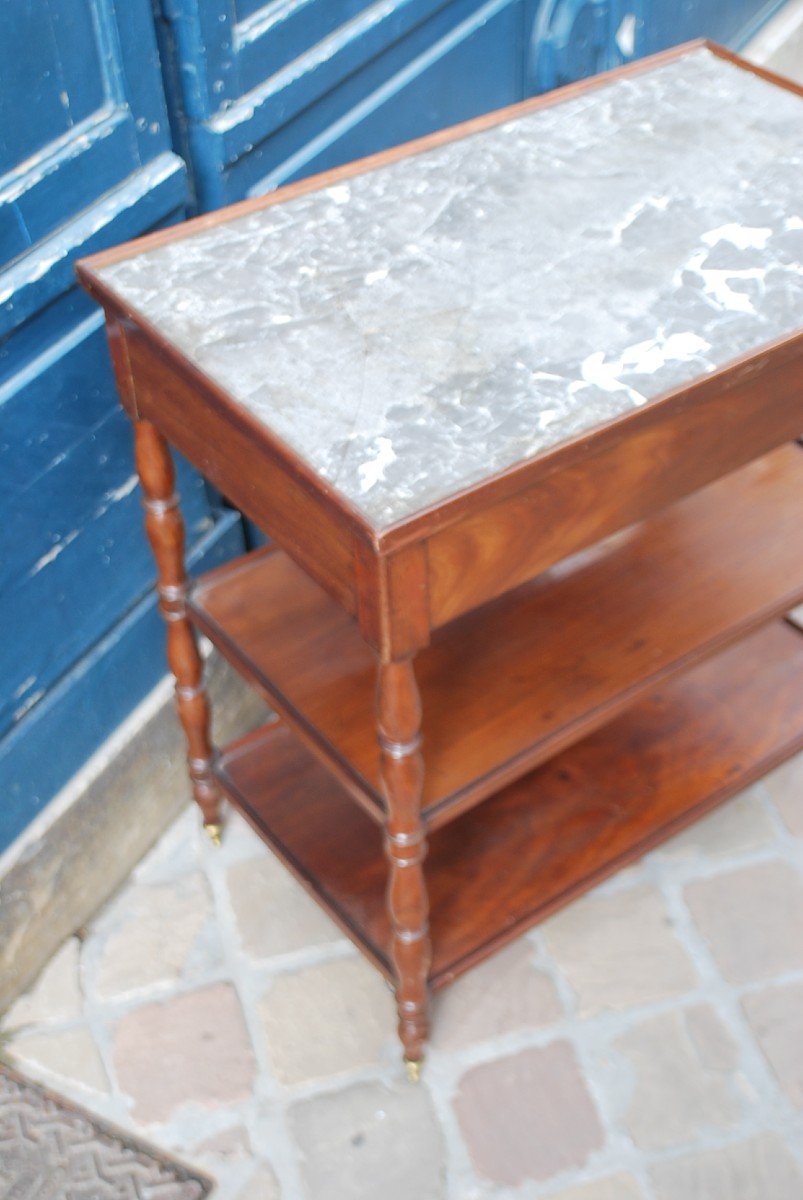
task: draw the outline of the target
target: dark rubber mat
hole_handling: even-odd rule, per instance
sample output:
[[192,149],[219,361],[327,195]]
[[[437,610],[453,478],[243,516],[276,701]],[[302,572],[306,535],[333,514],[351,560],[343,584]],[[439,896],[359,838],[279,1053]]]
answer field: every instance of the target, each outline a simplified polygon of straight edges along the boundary
[[0,1200],[195,1200],[209,1195],[212,1181],[193,1172],[171,1158],[0,1064]]

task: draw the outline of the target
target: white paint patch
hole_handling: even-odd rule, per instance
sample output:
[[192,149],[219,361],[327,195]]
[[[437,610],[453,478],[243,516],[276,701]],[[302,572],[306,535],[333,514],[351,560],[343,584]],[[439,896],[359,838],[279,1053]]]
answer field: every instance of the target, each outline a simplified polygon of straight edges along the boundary
[[16,688],[13,694],[13,699],[18,699],[27,691],[31,688],[36,681],[36,676],[29,676]]
[[135,472],[120,486],[105,493],[106,500],[113,502],[119,501],[132,492],[137,485],[138,477]]
[[694,255],[687,264],[685,269],[698,275],[702,282],[704,292],[720,309],[751,314],[755,313],[755,307],[746,293],[737,291],[730,285],[734,280],[756,280],[763,284],[766,271],[761,267],[729,270],[706,268],[702,265],[708,254],[704,250]]
[[647,399],[641,393],[624,383],[620,377],[624,374],[653,374],[670,362],[685,362],[711,349],[709,343],[699,335],[690,331],[643,341],[625,348],[619,357],[606,361],[605,351],[598,351],[587,357],[582,364],[582,377],[585,382],[595,385],[608,392],[626,390],[636,404],[642,404]]
[[387,437],[379,436],[376,440],[377,452],[372,460],[362,463],[358,469],[361,491],[364,493],[368,491],[384,478],[386,469],[396,458],[396,454],[393,448],[391,440]]
[[786,219],[784,223],[784,227],[787,231],[803,229],[803,218],[797,216],[793,216]]
[[326,192],[327,196],[333,200],[337,205],[344,205],[349,201],[351,194],[351,190],[349,186],[345,184],[330,186]]
[[78,536],[80,531],[76,529],[68,534],[61,540],[54,545],[52,549],[39,558],[28,573],[28,579],[39,573],[45,567],[54,561]]
[[22,705],[13,712],[12,719],[15,722],[21,719],[45,694],[45,689],[39,689],[28,697]]
[[539,412],[537,422],[539,430],[544,430],[554,423],[558,416],[558,410],[554,409],[544,409]]
[[633,56],[635,52],[636,18],[635,14],[629,12],[622,20],[615,37],[616,45],[624,57],[629,58]]
[[623,233],[644,213],[650,209],[661,212],[666,210],[670,201],[668,196],[651,196],[638,202],[629,208],[622,219],[613,226],[611,237],[613,244],[617,245],[621,244]]
[[364,278],[365,285],[369,286],[382,281],[387,278],[389,272],[388,268],[382,268],[367,273]]
[[752,249],[765,249],[772,234],[772,229],[767,227],[750,227],[733,223],[728,224],[702,234],[702,241],[709,247],[716,245],[721,241],[727,241],[741,250]]

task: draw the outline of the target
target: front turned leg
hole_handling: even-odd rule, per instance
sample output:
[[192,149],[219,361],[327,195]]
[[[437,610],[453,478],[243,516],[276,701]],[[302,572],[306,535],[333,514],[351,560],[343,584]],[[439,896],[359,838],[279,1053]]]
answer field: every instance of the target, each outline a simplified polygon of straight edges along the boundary
[[204,828],[214,844],[219,844],[221,833],[221,793],[212,771],[213,753],[210,736],[210,708],[203,682],[203,663],[186,610],[187,583],[184,556],[185,531],[176,491],[174,466],[168,445],[154,425],[143,419],[134,423],[136,464],[144,496],[146,532],[157,564],[159,606],[167,627],[167,660],[175,679],[177,711],[187,740],[189,773],[193,796],[203,815]]
[[387,902],[392,931],[391,955],[395,971],[399,1030],[408,1077],[415,1082],[419,1077],[424,1045],[428,1032],[428,975],[431,957],[428,924],[428,899],[423,863],[426,853],[426,839],[421,817],[421,800],[424,768],[420,737],[421,705],[411,660],[380,663],[377,694],[377,716],[381,761],[381,778],[386,805],[385,848],[389,863]]

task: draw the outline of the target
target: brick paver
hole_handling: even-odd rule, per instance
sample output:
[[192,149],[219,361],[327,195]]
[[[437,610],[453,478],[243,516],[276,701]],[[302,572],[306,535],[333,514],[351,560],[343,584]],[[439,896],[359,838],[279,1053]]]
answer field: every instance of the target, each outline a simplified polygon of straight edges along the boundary
[[237,932],[244,950],[253,959],[267,959],[277,955],[343,939],[342,933],[313,900],[300,890],[290,875],[274,857],[265,854],[260,846],[258,856],[232,865],[227,872],[226,879],[230,902],[234,911]]
[[710,1007],[695,1006],[687,1009],[676,1009],[636,1022],[614,1044],[630,1065],[633,1076],[631,1095],[624,1114],[624,1122],[636,1145],[649,1150],[666,1149],[693,1141],[697,1131],[731,1129],[737,1124],[741,1113],[738,1055],[732,1038]]
[[596,1109],[588,1093],[573,1050],[566,1040],[529,1049],[472,1067],[461,1080],[454,1106],[472,1160],[481,1176],[501,1184],[518,1185],[529,1180],[542,1181],[569,1169],[583,1167],[592,1153],[603,1145],[604,1135]]
[[212,916],[212,902],[207,881],[201,874],[194,872],[169,883],[155,886],[135,886],[125,890],[113,905],[111,931],[103,944],[92,985],[100,996],[113,998],[179,979],[185,969],[202,930]]
[[803,969],[803,878],[791,864],[778,858],[694,882],[685,891],[686,901],[724,976],[730,983],[741,984],[769,978],[779,973]]
[[295,1084],[325,1078],[378,1063],[382,1049],[392,1038],[395,1027],[395,1006],[392,995],[383,978],[362,958],[348,957],[279,976],[259,1002],[258,1009],[275,1077],[282,1083]]
[[14,1064],[34,1074],[47,1073],[69,1080],[80,1089],[85,1087],[91,1096],[109,1092],[109,1081],[96,1043],[88,1027],[83,1025],[66,1030],[58,1031],[35,1032],[16,1037],[13,1043]]
[[758,1042],[792,1104],[803,1110],[803,980],[790,982],[744,996],[743,1007]]
[[254,1056],[235,991],[229,984],[217,984],[206,988],[133,1009],[120,1019],[113,1033],[113,1057],[120,1088],[134,1101],[133,1116],[145,1124],[163,1121],[182,1105],[196,1104],[218,1108],[249,1097],[255,1078]]
[[520,938],[458,979],[436,997],[433,1007],[432,1046],[444,1050],[454,1050],[495,1038],[502,1034],[546,1026],[560,1019],[564,1011],[554,983],[546,972],[534,964],[535,953],[532,943],[525,938]]
[[803,839],[803,757],[799,756],[782,766],[765,778],[764,784],[784,821],[792,834]]
[[643,1200],[644,1194],[636,1180],[629,1176],[618,1174],[593,1181],[555,1193],[550,1193],[549,1200]]
[[790,801],[798,764],[762,783],[517,941],[435,997],[434,1028],[421,1086],[407,1084],[398,1060],[392,999],[386,985],[239,819],[232,817],[223,847],[214,852],[186,812],[80,942],[71,938],[33,989],[5,1015],[6,1052],[27,1071],[206,1170],[220,1181],[216,1200],[617,1200],[796,1200],[803,1198],[803,938],[803,840],[795,834]]
[[427,1087],[411,1087],[398,1079],[391,1087],[376,1083],[357,1084],[337,1093],[324,1094],[292,1106],[289,1116],[290,1129],[298,1148],[307,1196],[322,1200],[440,1200],[446,1195],[445,1146]]
[[671,926],[671,919],[663,899],[654,888],[638,886],[612,895],[593,893],[564,909],[544,924],[544,935],[551,954],[576,994],[580,1016],[592,1015],[607,1009],[627,1009],[683,994],[697,986],[697,975],[693,963]]
[[661,1163],[653,1169],[652,1175],[655,1186],[656,1200],[799,1200],[803,1193],[803,1175],[789,1150],[777,1137],[768,1134],[713,1150],[687,1155]]

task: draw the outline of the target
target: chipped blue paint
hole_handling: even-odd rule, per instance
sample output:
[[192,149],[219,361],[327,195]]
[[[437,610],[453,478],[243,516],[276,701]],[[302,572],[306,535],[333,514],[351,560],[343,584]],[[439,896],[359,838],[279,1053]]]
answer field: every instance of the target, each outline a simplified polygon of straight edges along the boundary
[[[0,535],[0,663],[0,845],[16,834],[104,739],[163,672],[162,638],[150,593],[154,568],[142,534],[140,506],[133,471],[130,429],[117,401],[99,312],[74,285],[74,258],[181,218],[187,202],[185,162],[171,148],[149,0],[24,0],[0,8],[0,502],[3,514]],[[244,545],[238,516],[221,515],[199,476],[183,463],[178,467],[193,552],[212,562]]]
[[[132,704],[147,694],[163,675],[163,627],[152,593],[137,602],[87,654],[77,661],[58,683],[38,697],[27,714],[0,743],[0,850],[16,838],[131,710]],[[230,512],[193,549],[188,559],[195,571],[208,570],[237,554],[242,549],[242,533],[238,516]]]
[[[686,0],[677,6],[650,0],[516,0],[494,6],[497,19],[490,21],[488,5],[478,0],[307,0],[264,3],[258,0],[161,0],[163,14],[170,27],[187,120],[184,132],[196,180],[197,206],[206,210],[263,191],[297,175],[370,152],[513,99],[564,83],[701,34],[737,47],[783,0]],[[461,75],[459,67],[473,64],[480,57],[480,70]],[[393,111],[384,102],[395,78]],[[321,156],[310,149],[312,141],[329,151]],[[466,42],[466,55],[460,55],[458,41]]]

